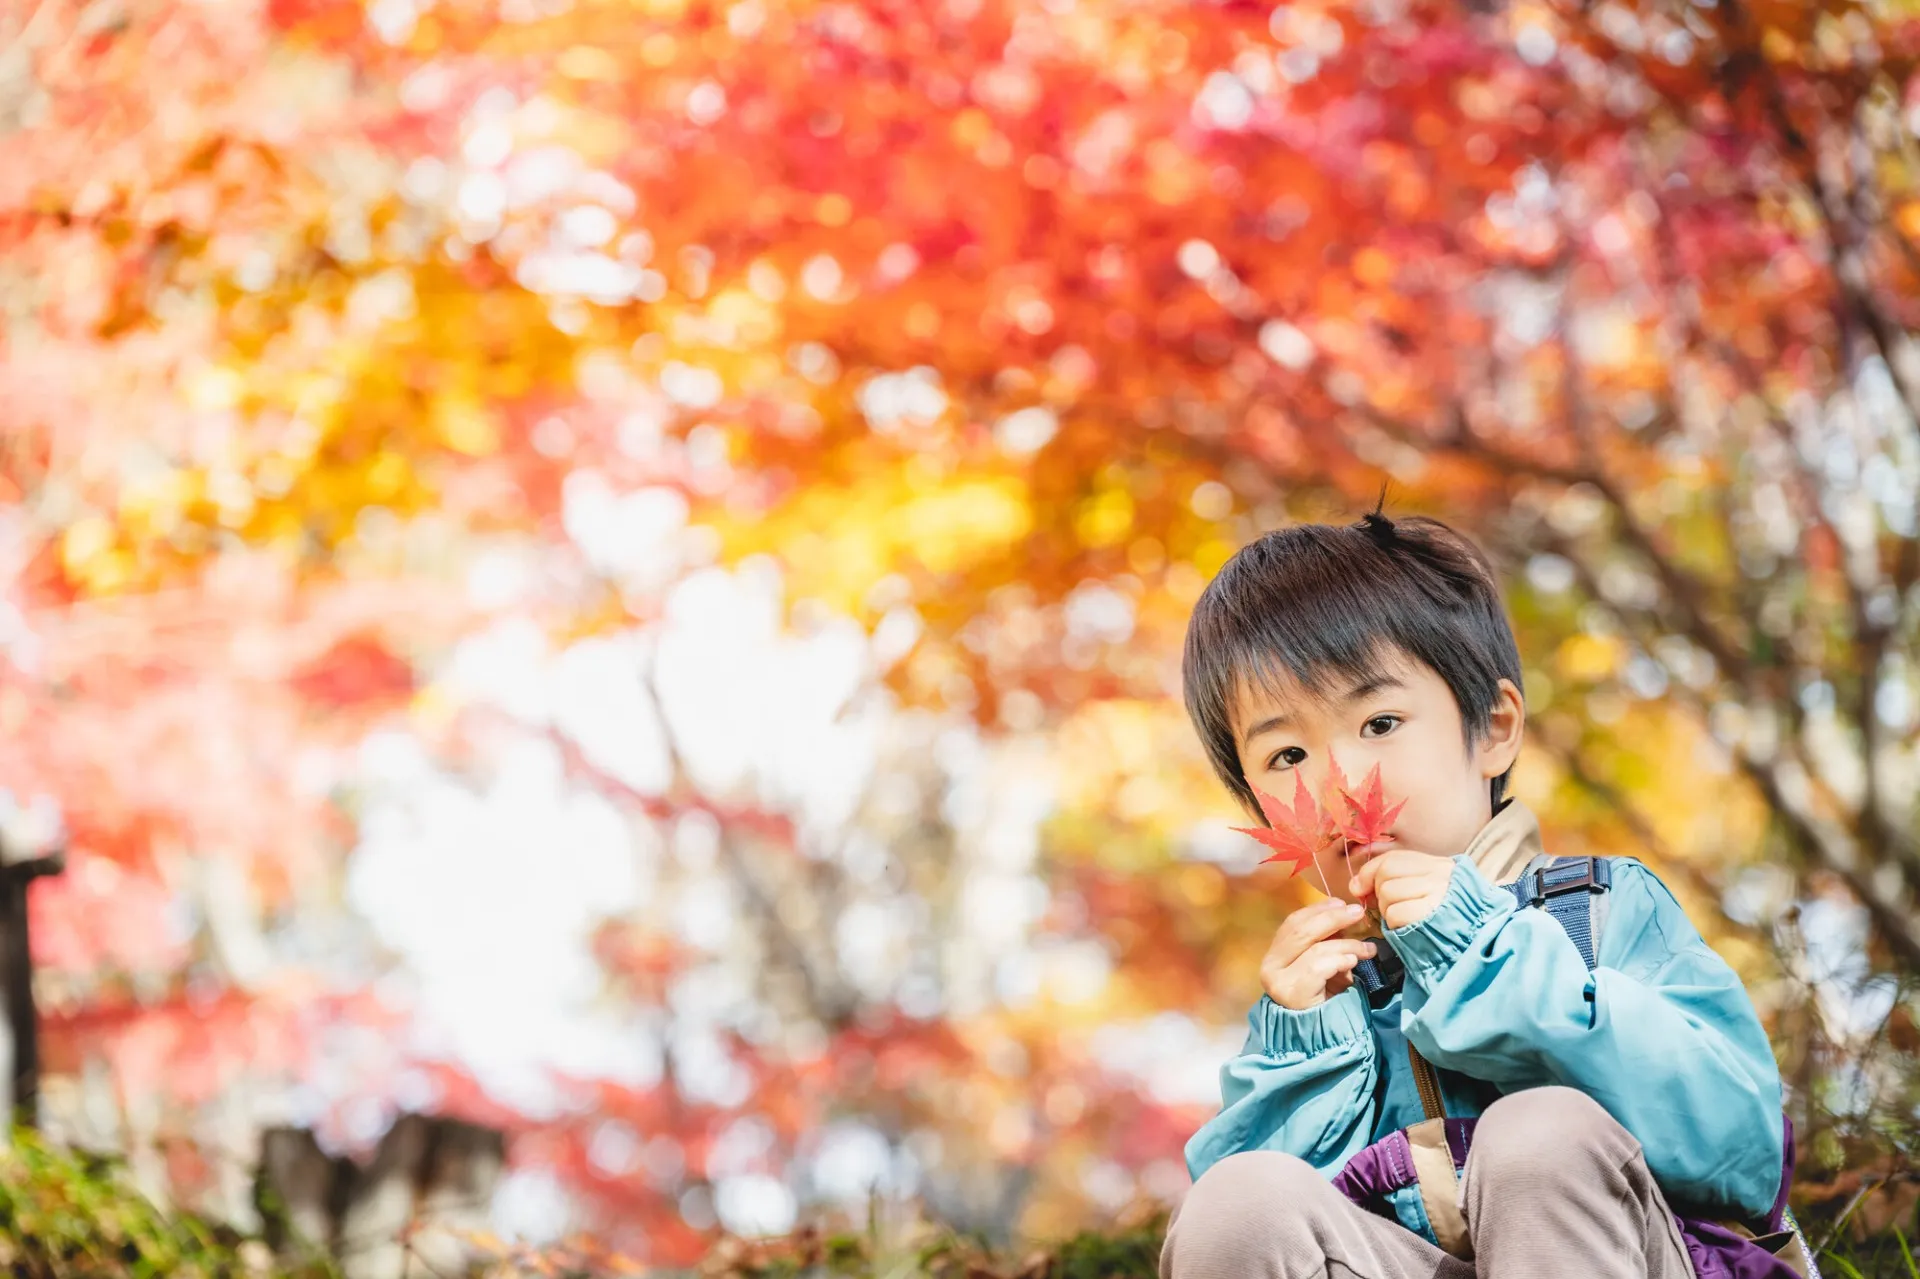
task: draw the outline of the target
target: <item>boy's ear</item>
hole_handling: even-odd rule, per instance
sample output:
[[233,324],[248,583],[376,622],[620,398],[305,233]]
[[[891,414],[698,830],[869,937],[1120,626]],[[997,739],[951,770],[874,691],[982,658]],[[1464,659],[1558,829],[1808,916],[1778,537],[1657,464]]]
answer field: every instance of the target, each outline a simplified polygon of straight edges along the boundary
[[1480,753],[1480,772],[1488,779],[1500,776],[1511,768],[1520,752],[1525,727],[1525,703],[1520,691],[1511,680],[1501,679]]

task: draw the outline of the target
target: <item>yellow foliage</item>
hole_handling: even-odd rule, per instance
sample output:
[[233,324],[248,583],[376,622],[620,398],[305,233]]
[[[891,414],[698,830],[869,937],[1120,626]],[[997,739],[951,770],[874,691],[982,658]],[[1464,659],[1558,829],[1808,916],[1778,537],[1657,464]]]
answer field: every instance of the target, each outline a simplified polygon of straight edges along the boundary
[[705,311],[711,335],[722,345],[730,347],[749,347],[763,345],[777,339],[781,330],[778,314],[772,306],[747,289],[725,289],[716,293]]
[[1055,734],[1060,799],[1064,812],[1111,812],[1132,831],[1154,839],[1178,834],[1209,811],[1200,806],[1217,803],[1221,794],[1204,765],[1183,712],[1178,703],[1117,699],[1091,702],[1071,713]]
[[1896,222],[1901,232],[1910,239],[1920,241],[1920,199],[1902,204],[1896,216]]
[[[1225,540],[1216,538],[1203,543],[1194,553],[1192,560],[1193,566],[1202,579],[1209,579],[1217,573],[1234,554],[1235,547]],[[1199,592],[1196,588],[1192,593],[1197,598]],[[1204,580],[1196,584],[1204,587]]]
[[1567,637],[1555,652],[1555,664],[1560,674],[1568,681],[1578,683],[1597,681],[1606,678],[1618,669],[1625,656],[1624,644],[1617,638],[1584,634]]
[[1014,480],[961,482],[948,489],[919,496],[901,506],[897,520],[901,541],[913,549],[923,564],[937,572],[952,571],[984,550],[996,550],[1016,542],[1031,529],[1031,513],[1023,486]]
[[[135,540],[167,536],[178,526],[197,491],[196,476],[182,470],[166,469],[145,473],[127,481],[118,496],[118,514],[120,523]],[[67,554],[73,554],[70,540]]]
[[613,55],[602,49],[583,45],[577,45],[563,51],[556,60],[556,69],[569,79],[614,81],[622,74],[621,65]]
[[1033,529],[1033,511],[1025,483],[1015,476],[973,477],[933,485],[917,467],[903,465],[846,486],[814,486],[799,496],[777,519],[718,526],[728,553],[774,552],[786,562],[794,593],[858,613],[873,583],[901,561],[916,563],[933,574],[955,574],[1022,541]]
[[1213,867],[1195,864],[1182,868],[1178,875],[1178,884],[1181,892],[1189,904],[1197,909],[1205,909],[1219,905],[1225,894],[1225,879],[1221,872]]
[[241,403],[246,390],[246,380],[243,374],[233,368],[217,365],[201,365],[183,379],[183,396],[190,407],[207,411],[220,411],[233,409]]
[[1116,544],[1128,536],[1132,529],[1135,509],[1132,497],[1125,489],[1110,489],[1083,503],[1075,520],[1075,531],[1083,545],[1096,548]]
[[65,564],[70,570],[109,550],[114,543],[114,529],[111,522],[95,513],[76,520],[67,527],[63,539],[62,551]]
[[448,447],[461,454],[474,457],[485,456],[498,450],[500,442],[498,429],[493,416],[481,402],[467,395],[455,394],[436,397],[432,415],[439,435]]

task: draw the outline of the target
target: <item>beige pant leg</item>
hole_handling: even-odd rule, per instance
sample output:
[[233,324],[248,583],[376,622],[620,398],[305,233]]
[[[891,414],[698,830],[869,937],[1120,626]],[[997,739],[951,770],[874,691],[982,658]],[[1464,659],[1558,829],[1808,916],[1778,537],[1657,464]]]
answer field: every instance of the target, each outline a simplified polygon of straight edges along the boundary
[[1303,1161],[1279,1152],[1246,1152],[1220,1160],[1195,1183],[1172,1217],[1159,1263],[1159,1279],[1303,1279],[1326,1276],[1336,1279],[1473,1279],[1473,1266],[1449,1256],[1399,1224],[1357,1208]]
[[1577,1275],[1594,1279],[1693,1279],[1694,1271],[1673,1216],[1646,1165],[1640,1144],[1595,1101],[1573,1088],[1545,1087],[1513,1094],[1496,1101],[1478,1121],[1460,1193],[1481,1279],[1536,1279],[1540,1276]]

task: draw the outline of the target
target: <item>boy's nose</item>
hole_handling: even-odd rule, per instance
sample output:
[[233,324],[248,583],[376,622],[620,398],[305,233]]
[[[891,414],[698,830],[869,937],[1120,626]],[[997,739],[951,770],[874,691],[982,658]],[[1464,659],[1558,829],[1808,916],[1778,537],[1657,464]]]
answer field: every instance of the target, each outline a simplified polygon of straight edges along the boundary
[[1336,776],[1350,781],[1351,775],[1347,767],[1347,761],[1329,751],[1320,753],[1319,757],[1306,761],[1306,782],[1317,798],[1325,799],[1330,788],[1329,784]]
[[[1345,810],[1336,787],[1344,787],[1357,798],[1364,789],[1363,782],[1371,767],[1362,758],[1328,757],[1302,763],[1306,784],[1316,800],[1342,814]],[[1391,796],[1393,789],[1391,780],[1383,777],[1384,790]]]

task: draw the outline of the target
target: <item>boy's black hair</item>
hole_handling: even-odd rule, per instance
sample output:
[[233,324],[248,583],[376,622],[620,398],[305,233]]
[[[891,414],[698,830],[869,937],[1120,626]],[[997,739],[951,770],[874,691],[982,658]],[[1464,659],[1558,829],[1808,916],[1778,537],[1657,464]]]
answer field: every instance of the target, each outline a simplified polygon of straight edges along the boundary
[[[1334,673],[1356,682],[1376,673],[1381,659],[1396,650],[1431,667],[1448,685],[1460,710],[1469,747],[1489,730],[1501,678],[1524,690],[1520,659],[1491,564],[1474,542],[1438,520],[1420,516],[1392,521],[1377,509],[1350,526],[1299,525],[1270,532],[1239,550],[1209,583],[1194,608],[1186,634],[1182,673],[1186,707],[1216,772],[1248,812],[1258,814],[1257,802],[1241,768],[1229,712],[1240,688],[1254,686],[1279,687],[1289,677],[1300,688],[1315,689]],[[1490,783],[1493,808],[1501,808],[1511,769]]]

